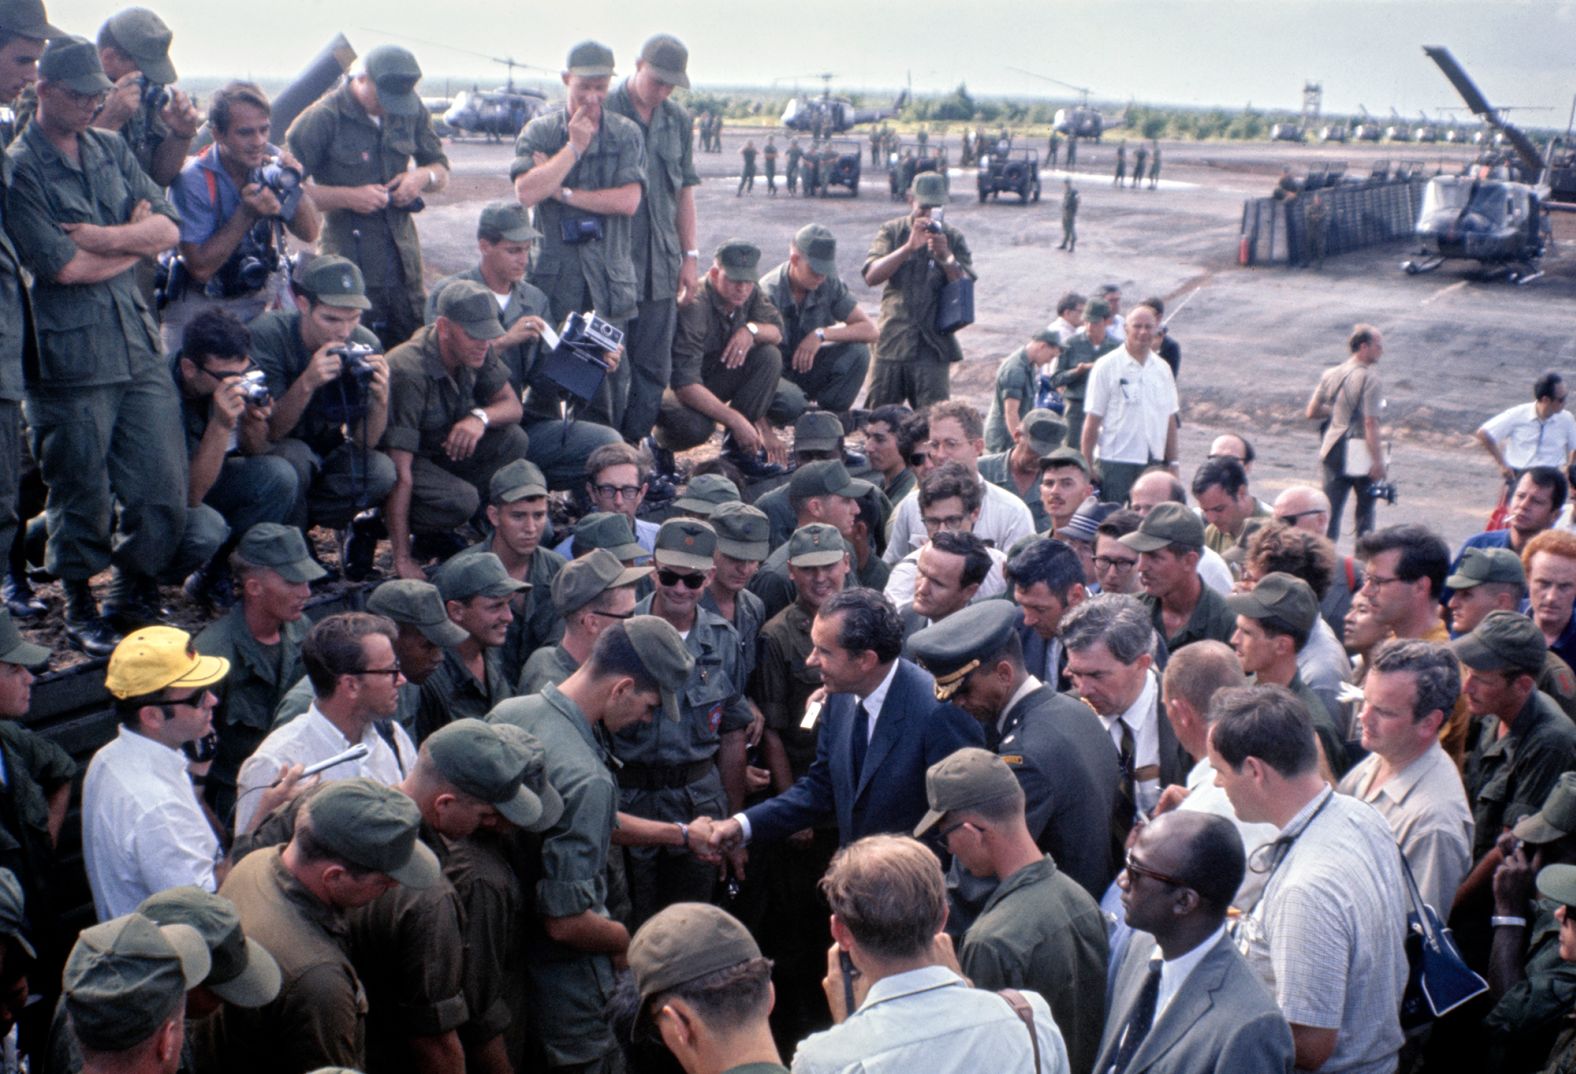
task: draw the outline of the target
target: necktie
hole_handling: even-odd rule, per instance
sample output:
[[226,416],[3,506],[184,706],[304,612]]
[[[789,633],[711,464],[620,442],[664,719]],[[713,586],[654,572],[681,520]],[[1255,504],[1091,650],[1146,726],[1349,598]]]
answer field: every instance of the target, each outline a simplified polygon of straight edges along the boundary
[[1135,758],[1135,741],[1132,729],[1120,716],[1116,722],[1120,732],[1119,757],[1121,768],[1120,793],[1128,811],[1129,822],[1127,826],[1131,828],[1131,819],[1136,811]]
[[1123,1032],[1118,1051],[1108,1074],[1123,1074],[1152,1027],[1155,1015],[1161,978],[1162,959],[1155,957],[1150,960],[1148,972]]
[[856,702],[855,718],[852,732],[851,755],[854,780],[858,782],[862,773],[862,769],[868,749],[869,731],[869,713],[862,702]]

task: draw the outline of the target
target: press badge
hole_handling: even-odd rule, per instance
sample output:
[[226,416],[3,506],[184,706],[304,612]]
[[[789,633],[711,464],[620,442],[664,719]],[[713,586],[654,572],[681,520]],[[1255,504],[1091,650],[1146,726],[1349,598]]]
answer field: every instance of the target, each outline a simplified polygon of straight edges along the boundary
[[808,703],[803,717],[800,724],[800,729],[806,731],[813,730],[818,722],[822,707],[822,703],[818,701]]

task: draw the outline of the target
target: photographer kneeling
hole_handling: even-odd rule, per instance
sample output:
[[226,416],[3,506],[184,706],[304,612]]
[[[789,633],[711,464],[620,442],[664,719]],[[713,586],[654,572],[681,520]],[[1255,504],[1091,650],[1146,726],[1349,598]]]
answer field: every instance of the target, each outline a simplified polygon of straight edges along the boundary
[[171,262],[162,322],[164,347],[171,349],[180,343],[185,326],[206,309],[223,308],[247,325],[266,310],[285,304],[287,273],[283,229],[307,243],[316,241],[322,219],[300,184],[300,174],[270,142],[271,106],[263,91],[250,82],[231,82],[213,96],[207,116],[214,143],[187,162],[172,189],[171,198],[182,217],[178,259]]
[[300,489],[285,523],[305,530],[314,524],[344,530],[359,510],[381,503],[395,483],[394,467],[387,455],[373,449],[383,436],[388,416],[388,368],[376,336],[360,325],[361,313],[370,307],[360,270],[348,260],[337,256],[317,256],[298,272],[295,284],[296,309],[267,312],[251,324],[253,357],[265,374],[273,400],[268,432],[273,452],[296,468]]

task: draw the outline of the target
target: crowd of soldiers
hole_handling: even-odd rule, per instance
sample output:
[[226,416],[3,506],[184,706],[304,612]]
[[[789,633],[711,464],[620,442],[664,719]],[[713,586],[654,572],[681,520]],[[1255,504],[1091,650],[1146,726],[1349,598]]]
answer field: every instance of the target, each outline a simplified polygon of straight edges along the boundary
[[[946,291],[975,276],[967,237],[932,214],[948,197],[943,175],[914,176],[905,214],[880,225],[861,270],[883,299],[871,319],[839,278],[833,231],[807,222],[774,268],[743,238],[697,250],[691,117],[668,95],[689,83],[683,43],[653,36],[620,84],[606,45],[574,45],[563,73],[567,102],[520,132],[506,199],[479,214],[476,266],[425,289],[412,213],[449,178],[408,50],[383,45],[270,144],[270,100],[251,83],[227,84],[208,105],[211,146],[191,155],[200,117],[169,66],[170,29],[148,9],[118,11],[91,41],[51,26],[40,0],[0,0],[0,91],[22,118],[6,157],[0,257],[0,538],[12,551],[0,637],[0,1062],[55,1073],[647,1071],[932,1071],[1563,1071],[1576,1052],[1576,522],[1568,503],[1576,430],[1558,373],[1477,432],[1507,482],[1494,526],[1453,551],[1426,525],[1377,525],[1388,482],[1380,328],[1360,323],[1310,393],[1305,416],[1321,430],[1305,481],[1258,499],[1251,442],[1227,433],[1182,481],[1178,344],[1155,297],[1124,309],[1120,286],[1069,294],[999,367],[988,409],[952,397],[948,372],[963,350],[939,314]],[[26,730],[34,675],[52,656],[17,627],[53,613],[28,584],[32,530],[66,595],[66,634],[103,666],[116,724],[80,780],[81,859],[96,924],[69,906],[65,829],[78,767],[56,742]],[[1451,925],[1462,1001],[1452,1007],[1411,980],[1408,916]],[[306,606],[324,579],[368,580],[385,541],[392,573],[313,622]],[[180,584],[219,615],[195,636],[162,622],[160,586]],[[293,268],[282,256],[282,229],[317,248]],[[1355,498],[1355,555],[1335,549]],[[722,427],[722,453],[680,462]],[[551,518],[565,492],[579,517]],[[89,582],[110,569],[103,607]]]

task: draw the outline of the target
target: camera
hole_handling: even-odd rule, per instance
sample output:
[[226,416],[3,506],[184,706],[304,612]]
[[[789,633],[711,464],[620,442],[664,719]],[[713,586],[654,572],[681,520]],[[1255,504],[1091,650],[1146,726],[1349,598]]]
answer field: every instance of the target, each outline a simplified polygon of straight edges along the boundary
[[140,91],[140,107],[151,113],[159,113],[169,104],[170,96],[167,86],[153,81],[145,74],[139,74],[137,80]]
[[211,731],[206,735],[199,739],[182,743],[181,749],[191,763],[204,763],[214,760],[218,751],[218,731]]
[[243,238],[231,255],[209,282],[204,291],[212,297],[230,298],[253,294],[266,286],[271,275],[279,266],[279,253],[270,240],[271,233],[265,221],[259,221]]
[[941,234],[944,230],[944,207],[939,206],[933,209],[925,225],[927,230],[933,234]]
[[238,377],[239,392],[247,405],[253,407],[266,407],[273,401],[267,384],[265,373],[259,369],[252,369]]
[[537,370],[540,374],[567,392],[586,402],[593,400],[607,374],[607,365],[603,357],[604,352],[617,350],[624,344],[625,334],[621,329],[591,312],[571,312],[565,319],[552,350],[544,355]]
[[561,219],[560,224],[561,241],[566,245],[578,245],[593,241],[601,241],[604,237],[601,220],[593,216],[572,216]]
[[1376,500],[1382,500],[1392,505],[1397,504],[1397,488],[1393,481],[1374,481],[1369,483],[1369,493]]
[[424,210],[425,203],[422,197],[418,196],[402,206],[390,200],[387,208],[397,211],[405,212],[411,214],[418,213]]
[[280,205],[279,218],[288,221],[293,220],[302,195],[302,174],[296,169],[277,160],[265,164],[254,173],[253,179],[273,192]]
[[328,420],[337,423],[351,423],[366,415],[368,408],[368,388],[377,370],[367,359],[371,356],[381,353],[377,347],[351,342],[347,342],[328,351],[341,359],[341,374],[336,380],[320,389],[323,393],[323,411]]
[[370,382],[376,371],[375,367],[365,359],[371,356],[380,353],[376,347],[350,342],[331,349],[329,353],[339,356],[342,361],[341,379],[348,378],[363,389]]

